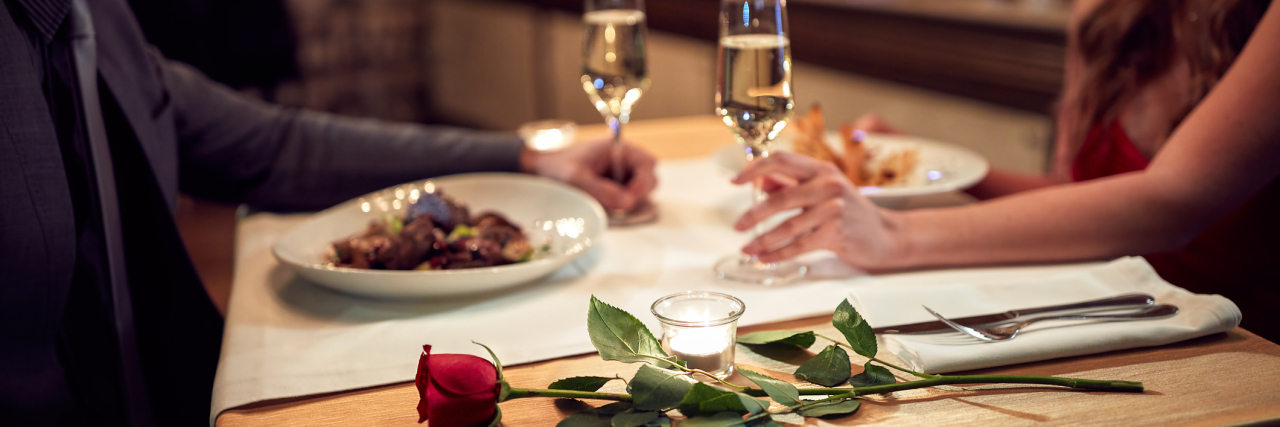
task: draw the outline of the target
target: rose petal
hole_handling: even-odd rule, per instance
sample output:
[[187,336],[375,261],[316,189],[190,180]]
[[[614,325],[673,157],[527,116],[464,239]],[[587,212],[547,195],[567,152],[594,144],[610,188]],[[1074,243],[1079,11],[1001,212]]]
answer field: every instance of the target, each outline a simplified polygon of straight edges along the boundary
[[475,356],[463,354],[440,354],[431,358],[429,364],[430,380],[446,390],[459,395],[470,395],[487,392],[495,392],[497,385],[497,371],[493,364],[486,360]]
[[430,382],[429,368],[430,364],[430,355],[431,345],[423,345],[423,354],[421,354],[417,372],[415,378],[415,384],[418,390],[420,400],[417,407],[417,410],[420,416],[418,422],[421,423],[428,419],[429,411],[428,389]]
[[497,403],[496,398],[496,393],[484,393],[465,395],[454,394],[442,387],[428,387],[427,397],[434,404],[429,407],[430,427],[470,427],[485,426],[493,417]]

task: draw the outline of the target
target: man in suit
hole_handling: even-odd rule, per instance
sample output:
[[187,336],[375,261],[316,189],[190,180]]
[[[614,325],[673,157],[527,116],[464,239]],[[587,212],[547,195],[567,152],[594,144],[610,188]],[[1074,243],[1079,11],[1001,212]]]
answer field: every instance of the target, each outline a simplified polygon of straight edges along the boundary
[[245,202],[273,209],[313,209],[327,206],[374,189],[430,176],[473,171],[520,171],[548,175],[581,187],[612,209],[628,209],[654,188],[653,159],[632,147],[620,152],[632,177],[624,186],[602,178],[612,153],[606,141],[584,144],[556,153],[531,152],[513,136],[349,119],[276,107],[239,97],[185,65],[167,61],[147,44],[124,0],[4,0],[0,12],[0,326],[0,420],[11,424],[194,425],[207,422],[212,384],[220,347],[223,322],[209,301],[181,245],[173,220],[178,191],[213,200]]

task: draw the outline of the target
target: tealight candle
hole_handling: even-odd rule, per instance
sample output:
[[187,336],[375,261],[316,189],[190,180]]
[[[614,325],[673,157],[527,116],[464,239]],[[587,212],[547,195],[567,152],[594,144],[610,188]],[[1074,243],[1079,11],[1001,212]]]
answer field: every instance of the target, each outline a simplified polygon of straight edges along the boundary
[[684,361],[690,369],[699,369],[721,378],[729,377],[734,371],[734,346],[736,339],[736,322],[745,310],[745,304],[737,298],[722,293],[699,291],[690,291],[666,296],[656,301],[651,308],[652,313],[661,321],[663,330],[662,344],[677,360]]

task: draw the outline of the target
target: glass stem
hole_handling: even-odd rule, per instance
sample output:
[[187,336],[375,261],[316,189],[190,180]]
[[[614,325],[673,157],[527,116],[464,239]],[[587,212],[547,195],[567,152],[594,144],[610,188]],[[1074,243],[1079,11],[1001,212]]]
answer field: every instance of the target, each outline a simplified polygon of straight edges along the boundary
[[[762,187],[763,183],[763,177],[754,181],[752,185],[753,206],[762,203],[767,199],[767,195]],[[748,164],[756,158],[768,158],[768,151],[761,144],[749,145],[746,153]],[[753,225],[752,240],[762,235],[766,231],[763,221]],[[759,261],[757,256],[751,255],[747,257],[746,262],[758,266],[769,265]]]
[[624,168],[622,156],[623,152],[621,146],[622,142],[620,137],[622,124],[618,117],[608,117],[607,122],[611,132],[612,143],[611,148],[611,173],[612,179],[620,184],[624,184]]

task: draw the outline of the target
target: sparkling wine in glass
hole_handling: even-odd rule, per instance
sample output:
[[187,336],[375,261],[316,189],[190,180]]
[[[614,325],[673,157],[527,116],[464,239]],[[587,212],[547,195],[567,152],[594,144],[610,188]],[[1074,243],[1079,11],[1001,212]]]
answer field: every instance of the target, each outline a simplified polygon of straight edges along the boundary
[[[583,19],[584,41],[582,52],[583,70],[581,80],[584,91],[610,127],[613,144],[610,178],[624,185],[628,181],[620,158],[622,125],[629,121],[632,107],[649,87],[650,81],[647,75],[645,39],[646,27],[643,0],[586,0]],[[609,213],[611,225],[632,225],[651,221],[656,218],[656,210],[647,200],[631,211],[617,211]]]
[[[717,68],[716,112],[733,132],[738,142],[744,146],[747,160],[768,156],[769,144],[786,125],[793,109],[792,67],[787,27],[785,0],[722,0],[720,14],[720,33]],[[807,265],[794,261],[771,263],[761,262],[753,256],[732,255],[715,264],[716,275],[723,279],[766,285],[782,285],[803,277],[808,271]],[[757,185],[754,191],[754,201],[758,203],[767,197]],[[763,231],[758,225],[753,234],[757,236]]]

